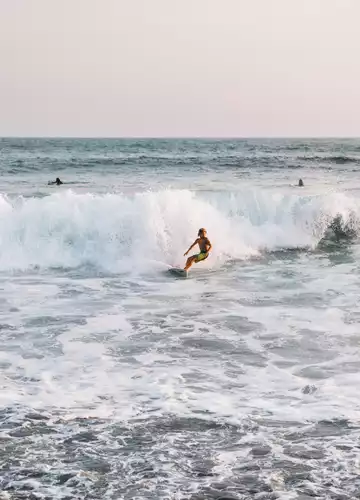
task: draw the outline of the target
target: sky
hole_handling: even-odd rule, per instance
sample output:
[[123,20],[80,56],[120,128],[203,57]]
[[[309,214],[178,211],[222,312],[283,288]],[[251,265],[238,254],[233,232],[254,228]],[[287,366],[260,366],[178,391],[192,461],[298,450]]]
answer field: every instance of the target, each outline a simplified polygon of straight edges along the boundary
[[360,0],[0,0],[0,136],[131,137],[191,137],[360,136]]

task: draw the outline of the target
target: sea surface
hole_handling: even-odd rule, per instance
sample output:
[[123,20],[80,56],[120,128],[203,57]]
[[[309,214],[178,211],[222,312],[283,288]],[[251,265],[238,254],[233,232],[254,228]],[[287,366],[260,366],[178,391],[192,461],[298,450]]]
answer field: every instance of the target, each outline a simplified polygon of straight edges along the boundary
[[[360,140],[124,140],[0,139],[0,499],[247,500],[346,500],[360,497]],[[172,276],[167,268],[184,265],[184,252],[194,240],[200,227],[205,227],[214,249],[210,257],[192,268],[186,280]],[[47,185],[58,176],[64,185]],[[296,187],[300,177],[306,186]]]

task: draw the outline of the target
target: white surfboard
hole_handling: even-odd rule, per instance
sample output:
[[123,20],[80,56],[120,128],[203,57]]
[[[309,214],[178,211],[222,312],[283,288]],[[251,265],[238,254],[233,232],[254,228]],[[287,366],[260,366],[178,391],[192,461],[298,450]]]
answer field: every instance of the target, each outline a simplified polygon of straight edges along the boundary
[[169,268],[169,272],[174,275],[185,278],[188,276],[188,271],[183,270],[185,269],[177,268]]

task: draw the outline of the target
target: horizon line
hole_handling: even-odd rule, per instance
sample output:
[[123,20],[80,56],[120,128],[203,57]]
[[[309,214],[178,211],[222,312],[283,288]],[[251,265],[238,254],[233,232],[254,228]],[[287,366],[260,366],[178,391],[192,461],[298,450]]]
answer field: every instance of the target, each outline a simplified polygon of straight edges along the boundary
[[216,141],[221,140],[267,140],[271,139],[274,140],[278,139],[285,140],[317,140],[321,139],[325,140],[340,139],[360,139],[360,136],[350,136],[352,135],[344,136],[341,135],[337,136],[295,136],[283,136],[279,135],[273,136],[226,136],[74,136],[66,136],[60,135],[56,136],[26,135],[0,135],[0,139],[51,139],[96,140],[212,140]]

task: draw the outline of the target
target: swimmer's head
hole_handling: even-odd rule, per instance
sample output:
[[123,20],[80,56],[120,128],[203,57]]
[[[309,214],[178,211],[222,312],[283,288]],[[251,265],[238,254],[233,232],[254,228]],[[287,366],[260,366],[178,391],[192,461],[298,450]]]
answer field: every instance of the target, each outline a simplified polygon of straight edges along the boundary
[[198,232],[198,236],[201,237],[202,237],[206,236],[207,232],[205,228],[200,228]]

